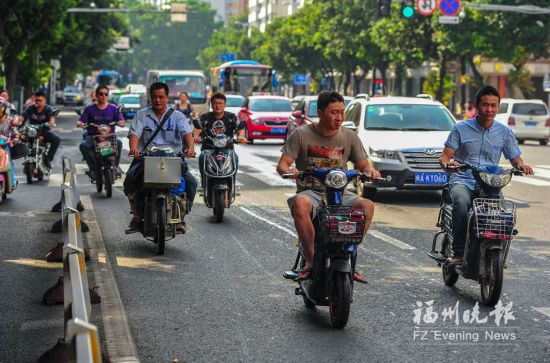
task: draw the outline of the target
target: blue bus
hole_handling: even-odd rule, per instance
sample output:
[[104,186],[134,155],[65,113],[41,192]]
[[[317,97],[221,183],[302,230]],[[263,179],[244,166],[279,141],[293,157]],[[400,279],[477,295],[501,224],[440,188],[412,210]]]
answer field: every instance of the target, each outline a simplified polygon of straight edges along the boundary
[[221,92],[227,94],[238,94],[246,97],[255,94],[275,94],[278,87],[277,73],[272,66],[262,64],[256,61],[248,60],[237,60],[228,62],[211,69],[211,84],[213,92]]

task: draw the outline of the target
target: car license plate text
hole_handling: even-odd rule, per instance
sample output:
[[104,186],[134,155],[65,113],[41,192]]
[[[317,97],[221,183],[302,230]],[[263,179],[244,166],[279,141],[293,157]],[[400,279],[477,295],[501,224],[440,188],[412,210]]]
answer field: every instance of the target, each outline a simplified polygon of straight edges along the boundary
[[282,135],[280,134],[285,134],[287,129],[285,128],[271,128],[271,133],[273,134]]
[[537,124],[537,122],[535,121],[528,121],[524,122],[524,125],[527,126],[536,126]]
[[446,183],[447,181],[447,174],[443,172],[436,172],[432,173],[426,172],[419,172],[415,173],[415,184],[430,184],[441,185]]

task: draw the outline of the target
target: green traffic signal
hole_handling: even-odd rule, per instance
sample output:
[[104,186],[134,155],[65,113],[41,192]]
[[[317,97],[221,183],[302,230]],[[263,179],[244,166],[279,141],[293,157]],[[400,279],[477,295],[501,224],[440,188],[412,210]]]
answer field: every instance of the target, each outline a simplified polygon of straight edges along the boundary
[[412,7],[408,6],[404,6],[402,9],[402,16],[406,18],[411,18],[414,14],[414,9]]

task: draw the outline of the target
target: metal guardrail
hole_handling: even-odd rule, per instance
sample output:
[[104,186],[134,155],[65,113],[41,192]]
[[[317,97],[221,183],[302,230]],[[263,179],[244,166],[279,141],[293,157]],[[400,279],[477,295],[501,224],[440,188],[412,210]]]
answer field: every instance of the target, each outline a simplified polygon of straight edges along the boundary
[[[84,242],[82,237],[80,213],[77,208],[79,201],[78,193],[76,189],[76,179],[75,170],[70,159],[64,158],[63,163],[64,180],[61,186],[62,194],[61,203],[63,254],[63,277],[62,281],[64,310],[64,338],[53,348],[47,352],[50,357],[66,356],[68,361],[85,362],[102,362],[101,352],[97,327],[89,322],[92,309],[85,262]],[[51,353],[54,350],[60,350],[65,352]]]

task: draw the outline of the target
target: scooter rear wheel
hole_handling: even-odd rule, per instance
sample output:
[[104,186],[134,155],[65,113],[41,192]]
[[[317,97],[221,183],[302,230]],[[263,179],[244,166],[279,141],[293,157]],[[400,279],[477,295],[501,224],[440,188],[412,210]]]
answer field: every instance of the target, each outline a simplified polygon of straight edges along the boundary
[[501,250],[489,250],[485,258],[485,268],[481,277],[480,285],[482,302],[488,306],[494,306],[499,301],[502,289],[503,277],[503,255]]
[[213,210],[214,215],[216,219],[216,222],[219,223],[223,222],[225,206],[224,194],[224,190],[220,189],[215,191],[215,200]]
[[112,170],[109,168],[105,168],[104,171],[104,177],[105,189],[107,197],[110,198],[112,197]]
[[329,303],[331,322],[333,327],[339,329],[344,328],[348,321],[350,311],[351,299],[351,292],[352,294],[350,279],[348,274],[343,272],[335,272],[333,276],[332,290],[330,293],[330,305]]

